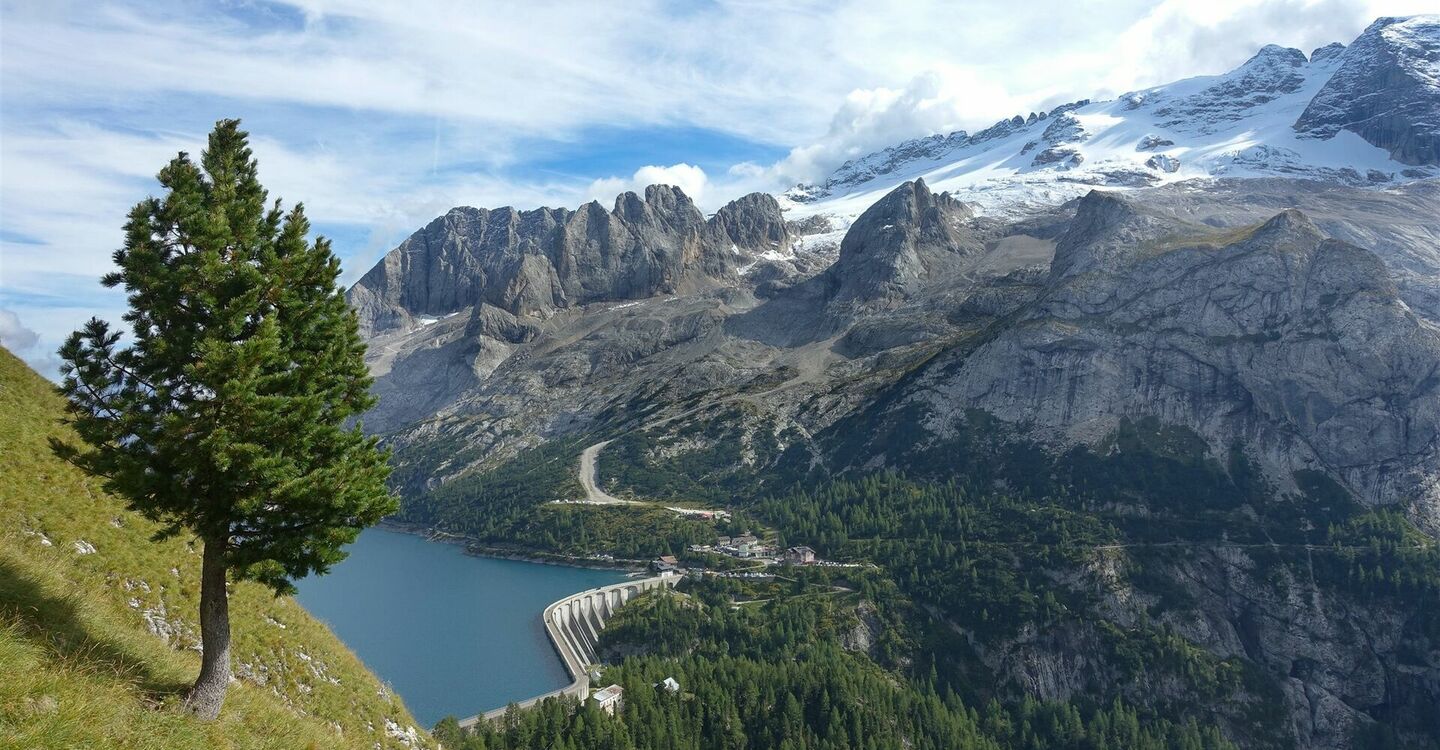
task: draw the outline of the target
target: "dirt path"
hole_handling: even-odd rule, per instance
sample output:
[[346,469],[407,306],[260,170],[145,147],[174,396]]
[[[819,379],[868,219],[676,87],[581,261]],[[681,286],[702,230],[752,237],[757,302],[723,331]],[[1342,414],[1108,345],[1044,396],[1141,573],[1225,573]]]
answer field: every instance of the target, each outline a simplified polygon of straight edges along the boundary
[[578,478],[585,491],[587,503],[602,505],[632,505],[640,503],[613,497],[600,488],[597,475],[596,460],[599,452],[612,441],[606,440],[587,447],[581,454],[579,463]]

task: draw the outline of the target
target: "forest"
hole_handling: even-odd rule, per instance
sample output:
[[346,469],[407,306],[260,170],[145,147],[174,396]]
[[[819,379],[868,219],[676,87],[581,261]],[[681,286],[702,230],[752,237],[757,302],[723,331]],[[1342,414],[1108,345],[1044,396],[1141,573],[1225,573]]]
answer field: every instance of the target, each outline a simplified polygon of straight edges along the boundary
[[[646,748],[678,748],[698,750],[896,748],[927,750],[982,748],[1192,749],[1232,747],[1214,727],[1149,719],[1122,703],[1085,710],[1076,705],[1024,701],[1007,709],[997,701],[971,706],[953,692],[924,681],[904,680],[842,645],[839,632],[852,624],[853,612],[825,595],[804,592],[749,606],[731,606],[731,591],[698,582],[679,595],[655,591],[625,609],[604,635],[603,644],[610,653],[630,653],[604,672],[600,684],[616,683],[625,688],[624,708],[613,719],[592,706],[555,698],[530,711],[511,710],[503,719],[463,734],[451,719],[437,727],[435,736],[447,746],[464,750],[536,748],[622,750]],[[656,686],[668,676],[678,681],[682,690],[674,694]]]

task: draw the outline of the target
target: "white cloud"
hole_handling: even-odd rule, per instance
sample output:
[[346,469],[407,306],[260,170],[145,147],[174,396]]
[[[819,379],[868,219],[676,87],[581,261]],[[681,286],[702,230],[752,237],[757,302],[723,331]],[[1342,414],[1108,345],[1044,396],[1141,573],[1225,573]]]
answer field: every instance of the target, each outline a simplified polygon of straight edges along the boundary
[[771,179],[786,184],[819,180],[845,161],[867,154],[906,139],[965,128],[975,129],[991,123],[985,119],[993,112],[1017,110],[1022,104],[997,82],[985,79],[975,69],[954,65],[926,71],[898,90],[882,88],[852,90],[833,116],[828,130],[821,138],[807,145],[795,148],[769,171]]
[[15,311],[0,307],[0,345],[25,361],[36,371],[53,380],[58,379],[60,362],[59,358],[54,351],[41,345],[42,338],[40,334],[26,325]]
[[1106,93],[1115,93],[1200,74],[1220,73],[1239,65],[1267,43],[1296,48],[1308,54],[1316,48],[1337,41],[1348,44],[1367,24],[1382,15],[1405,15],[1434,12],[1433,2],[1408,0],[1369,3],[1362,0],[1214,0],[1200,3],[1177,0],[1164,0],[1117,36],[1111,48],[1109,61],[1121,60],[1127,64],[1113,65],[1104,78]]
[[[43,351],[96,311],[115,319],[123,297],[96,284],[119,243],[125,214],[138,198],[157,191],[152,175],[178,150],[199,151],[211,122],[222,116],[244,116],[267,187],[288,201],[304,200],[313,220],[351,232],[341,251],[350,282],[398,240],[453,205],[569,205],[657,182],[677,184],[709,210],[742,193],[818,179],[842,162],[905,138],[987,125],[1002,117],[1190,75],[1223,72],[1269,41],[1308,49],[1354,36],[1374,16],[1427,11],[1434,0],[1215,0],[1207,2],[1128,0],[1106,3],[913,0],[901,7],[858,0],[799,0],[763,5],[737,0],[701,4],[646,0],[618,4],[356,0],[277,0],[271,3],[194,3],[187,0],[109,0],[0,3],[0,73],[5,117],[0,122],[0,248],[6,304],[36,328]],[[772,163],[727,165],[699,154],[647,154],[641,141],[631,162],[591,168],[584,154],[592,132],[665,129],[711,131],[788,155]],[[568,143],[569,162],[535,167],[537,147]]]
[[643,194],[645,186],[658,184],[676,186],[699,205],[708,206],[706,202],[709,180],[703,168],[689,164],[682,163],[669,166],[650,165],[639,168],[629,178],[611,177],[598,179],[591,183],[586,192],[586,199],[607,203],[620,193],[631,191]]
[[14,353],[23,353],[35,347],[39,341],[39,337],[36,332],[23,325],[18,315],[11,310],[0,308],[0,344]]

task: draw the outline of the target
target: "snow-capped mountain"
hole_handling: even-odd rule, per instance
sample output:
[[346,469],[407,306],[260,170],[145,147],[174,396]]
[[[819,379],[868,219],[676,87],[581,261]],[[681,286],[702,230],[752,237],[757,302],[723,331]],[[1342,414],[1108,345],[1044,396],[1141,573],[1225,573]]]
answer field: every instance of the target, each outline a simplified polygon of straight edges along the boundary
[[1011,213],[1075,198],[1095,187],[1124,189],[1155,186],[1194,178],[1283,176],[1319,179],[1354,186],[1383,186],[1440,175],[1440,16],[1378,19],[1348,47],[1334,43],[1307,54],[1270,44],[1233,71],[1130,92],[1110,101],[1082,100],[1045,112],[1013,117],[972,135],[962,131],[907,141],[844,164],[821,184],[796,186],[782,196],[790,218],[824,215],[842,226],[901,182],[921,177],[936,191],[947,191],[987,212]]

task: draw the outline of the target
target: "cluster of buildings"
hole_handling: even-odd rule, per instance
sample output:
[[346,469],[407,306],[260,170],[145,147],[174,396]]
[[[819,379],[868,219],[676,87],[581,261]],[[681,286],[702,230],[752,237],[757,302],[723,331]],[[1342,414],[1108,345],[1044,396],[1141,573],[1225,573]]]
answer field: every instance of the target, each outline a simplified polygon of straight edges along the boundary
[[[741,559],[753,560],[769,565],[781,564],[792,565],[804,565],[823,564],[815,550],[807,546],[794,546],[782,551],[774,547],[763,544],[756,536],[747,534],[734,537],[719,537],[715,545],[690,545],[690,551],[697,553],[714,553]],[[654,564],[660,571],[679,570],[679,561],[673,556],[661,556]]]
[[694,552],[712,552],[742,559],[756,559],[773,558],[776,552],[775,548],[763,544],[756,536],[747,534],[733,537],[720,536],[715,545],[692,545],[690,549]]
[[[624,688],[617,684],[612,684],[606,687],[596,691],[589,698],[590,702],[607,715],[614,716],[624,708]],[[653,686],[656,690],[674,695],[679,693],[681,689],[680,683],[672,677],[668,677]]]

